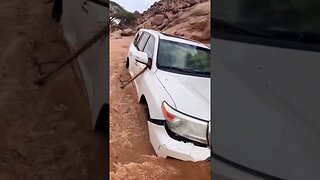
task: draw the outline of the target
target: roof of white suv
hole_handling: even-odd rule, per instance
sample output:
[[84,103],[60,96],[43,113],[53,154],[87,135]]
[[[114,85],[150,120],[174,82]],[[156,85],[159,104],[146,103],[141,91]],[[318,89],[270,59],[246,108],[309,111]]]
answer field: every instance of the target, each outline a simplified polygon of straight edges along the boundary
[[192,45],[201,47],[209,49],[211,48],[206,45],[200,42],[194,40],[186,39],[182,37],[178,37],[173,35],[162,33],[154,30],[148,29],[140,29],[140,31],[144,31],[149,33],[155,36],[156,38],[157,36],[161,39],[168,40],[172,41],[179,42]]

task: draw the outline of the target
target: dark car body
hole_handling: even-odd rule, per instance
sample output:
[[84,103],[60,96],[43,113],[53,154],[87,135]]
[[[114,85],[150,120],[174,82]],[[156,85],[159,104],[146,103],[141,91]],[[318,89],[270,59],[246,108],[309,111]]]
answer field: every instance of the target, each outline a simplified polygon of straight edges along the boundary
[[315,9],[319,3],[315,1],[258,1],[244,0],[226,1],[214,1],[213,8],[213,49],[212,108],[213,120],[212,125],[213,159],[212,166],[215,179],[310,179],[320,179],[320,174],[320,124],[319,118],[320,96],[320,37],[319,11]]

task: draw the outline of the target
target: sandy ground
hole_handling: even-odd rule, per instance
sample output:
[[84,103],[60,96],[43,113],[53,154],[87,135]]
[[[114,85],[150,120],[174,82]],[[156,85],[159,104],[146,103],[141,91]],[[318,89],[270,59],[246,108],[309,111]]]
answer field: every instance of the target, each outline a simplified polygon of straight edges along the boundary
[[[79,180],[106,179],[107,170],[106,155],[106,140],[103,134],[97,134],[91,130],[90,117],[88,103],[82,90],[79,81],[74,75],[73,71],[69,68],[61,72],[44,86],[40,87],[34,84],[35,74],[39,64],[47,64],[42,66],[41,71],[46,71],[69,53],[68,49],[62,37],[59,33],[58,25],[50,19],[51,7],[47,0],[1,0],[0,5],[0,132],[0,180],[54,180],[75,179]],[[52,64],[48,64],[49,60]]]
[[129,80],[130,76],[125,66],[125,60],[129,45],[132,41],[134,37],[123,37],[120,39],[113,39],[111,35],[110,44],[110,107],[111,105],[110,114],[110,178],[116,180],[116,179],[159,180],[173,179],[178,180],[193,179],[210,180],[210,162],[201,162],[197,163],[180,161],[175,159],[165,159],[156,157],[156,155],[149,140],[148,134],[147,121],[142,105],[137,103],[137,96],[132,84],[123,89],[120,89],[121,84],[120,80],[125,81]]

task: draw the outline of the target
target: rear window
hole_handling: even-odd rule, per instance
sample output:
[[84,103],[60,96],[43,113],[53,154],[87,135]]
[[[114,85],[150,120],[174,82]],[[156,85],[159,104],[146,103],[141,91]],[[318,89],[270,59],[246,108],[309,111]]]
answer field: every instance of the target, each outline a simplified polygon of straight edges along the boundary
[[138,50],[142,51],[143,50],[148,39],[150,35],[147,33],[143,33],[139,41],[138,46]]
[[134,44],[137,48],[138,41],[140,37],[141,33],[140,31],[139,34],[138,32],[134,40]]
[[152,59],[154,51],[155,43],[155,38],[152,36],[151,35],[144,49],[144,52],[146,52],[148,56],[148,58]]

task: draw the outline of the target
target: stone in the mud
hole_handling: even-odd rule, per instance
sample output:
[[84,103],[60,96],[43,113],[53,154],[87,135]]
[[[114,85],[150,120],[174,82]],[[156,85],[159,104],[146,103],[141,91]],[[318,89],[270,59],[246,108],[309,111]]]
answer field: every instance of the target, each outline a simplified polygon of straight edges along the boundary
[[134,33],[132,29],[128,28],[128,29],[123,30],[121,34],[123,36],[130,36],[134,34],[132,33]]

